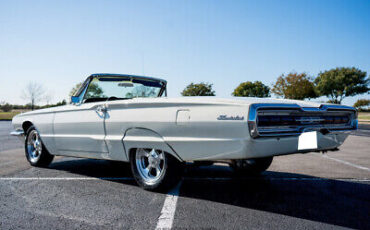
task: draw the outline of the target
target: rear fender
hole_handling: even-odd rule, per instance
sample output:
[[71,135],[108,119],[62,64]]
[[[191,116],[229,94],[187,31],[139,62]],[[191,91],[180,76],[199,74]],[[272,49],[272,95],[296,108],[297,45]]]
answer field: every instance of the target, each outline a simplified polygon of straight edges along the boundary
[[159,149],[164,151],[170,154],[180,161],[183,161],[174,150],[173,148],[164,141],[163,137],[154,131],[149,129],[143,128],[131,128],[127,130],[126,130],[125,134],[122,140],[124,145],[126,156],[128,160],[129,158],[129,154],[132,149],[141,148],[150,148]]

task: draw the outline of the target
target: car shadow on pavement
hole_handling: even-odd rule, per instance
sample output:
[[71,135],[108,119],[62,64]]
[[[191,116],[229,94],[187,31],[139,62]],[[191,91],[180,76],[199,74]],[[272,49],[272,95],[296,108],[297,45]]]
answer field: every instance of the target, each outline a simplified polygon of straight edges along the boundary
[[346,227],[360,229],[370,229],[370,185],[358,182],[329,179],[314,177],[302,174],[289,173],[266,171],[261,176],[255,177],[235,177],[228,179],[217,178],[220,174],[227,175],[231,171],[228,167],[216,166],[211,167],[195,169],[189,172],[187,177],[182,184],[180,196],[211,201],[251,209],[269,212],[325,223]]
[[350,134],[356,136],[370,137],[370,124],[366,124],[362,123],[361,125],[361,122],[358,126],[358,130],[355,131]]
[[[135,185],[135,181],[133,179],[129,163],[114,161],[101,160],[89,159],[81,159],[68,157],[64,157],[60,160],[54,161],[50,164],[48,168],[67,172],[81,176],[85,176],[99,178],[110,181],[123,181],[127,184],[131,184]],[[127,180],[124,178],[128,178]]]
[[[195,167],[188,164],[184,177],[180,193],[180,197],[216,202],[229,205],[279,214],[346,227],[360,229],[370,229],[370,185],[365,183],[321,178],[300,174],[266,171],[260,176],[235,176],[230,168],[226,166],[207,166]],[[132,177],[129,164],[87,159],[71,159],[56,162],[50,165],[51,169],[67,171],[72,173],[91,177],[104,178],[124,184],[136,184],[133,180],[117,180],[113,178],[126,177]]]

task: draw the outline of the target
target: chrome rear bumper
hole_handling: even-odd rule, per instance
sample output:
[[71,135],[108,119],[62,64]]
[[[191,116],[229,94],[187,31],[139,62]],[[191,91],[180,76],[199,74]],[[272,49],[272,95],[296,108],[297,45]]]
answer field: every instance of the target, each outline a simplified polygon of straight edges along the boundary
[[19,130],[14,130],[10,132],[11,137],[12,136],[16,136],[22,141],[24,141],[24,135],[25,135],[23,130],[21,129],[17,129]]
[[266,157],[274,156],[291,154],[323,151],[327,151],[337,149],[345,140],[348,136],[350,132],[343,132],[323,134],[319,132],[317,134],[317,149],[303,150],[298,150],[299,136],[271,137],[267,137],[251,139],[248,143],[246,148],[247,150],[247,158],[251,158]]
[[14,136],[23,136],[24,135],[24,131],[22,130],[15,130],[9,133],[11,134],[9,135]]

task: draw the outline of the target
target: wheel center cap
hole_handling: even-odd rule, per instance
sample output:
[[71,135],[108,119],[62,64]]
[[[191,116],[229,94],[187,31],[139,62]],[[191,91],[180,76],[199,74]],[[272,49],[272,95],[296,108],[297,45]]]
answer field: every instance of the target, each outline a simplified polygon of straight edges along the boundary
[[153,166],[157,166],[158,164],[158,160],[156,158],[152,157],[150,157],[149,160],[149,164]]

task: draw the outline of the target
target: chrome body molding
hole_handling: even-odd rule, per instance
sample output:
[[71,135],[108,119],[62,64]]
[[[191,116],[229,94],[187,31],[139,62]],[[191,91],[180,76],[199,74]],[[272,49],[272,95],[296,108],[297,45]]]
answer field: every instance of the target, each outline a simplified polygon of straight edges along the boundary
[[[249,109],[248,120],[248,125],[251,137],[253,138],[262,137],[292,136],[296,136],[301,134],[303,132],[316,130],[317,131],[336,133],[349,132],[358,129],[357,111],[352,107],[341,105],[328,105],[324,104],[319,107],[303,107],[297,104],[276,104],[260,103],[258,104],[251,104]],[[259,110],[265,110],[274,111],[277,113],[287,113],[295,111],[304,116],[305,113],[310,114],[314,116],[323,115],[327,115],[328,112],[350,112],[353,114],[349,120],[347,124],[336,126],[329,126],[325,124],[314,124],[314,122],[320,122],[325,119],[319,118],[309,117],[297,119],[294,121],[304,122],[307,124],[294,127],[284,127],[273,129],[260,130],[258,126],[258,114]]]

